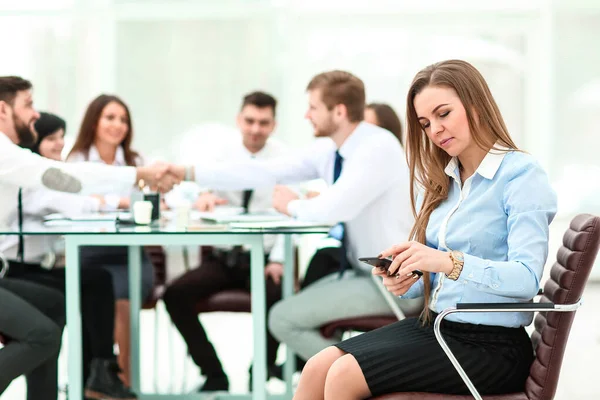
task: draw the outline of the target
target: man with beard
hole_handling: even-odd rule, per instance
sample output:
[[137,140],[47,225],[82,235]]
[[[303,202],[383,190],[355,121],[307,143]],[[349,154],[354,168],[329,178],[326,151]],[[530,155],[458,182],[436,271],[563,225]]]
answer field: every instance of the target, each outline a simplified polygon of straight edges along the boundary
[[127,189],[142,179],[148,184],[155,186],[163,192],[170,190],[177,181],[175,177],[167,173],[168,166],[164,164],[156,164],[144,167],[117,167],[87,163],[66,164],[45,158],[19,147],[33,145],[37,137],[32,124],[39,118],[39,114],[33,106],[32,87],[30,82],[18,76],[0,77],[0,182],[2,186],[0,193],[0,227],[4,226],[10,213],[16,213],[19,187],[32,187],[43,185],[54,190],[71,192],[98,193],[110,192],[120,188]]
[[[165,191],[170,189],[177,180],[168,174],[166,165],[156,165],[148,167],[116,167],[94,164],[66,164],[41,157],[17,145],[29,146],[34,144],[37,136],[32,127],[40,115],[33,106],[31,83],[19,77],[0,77],[0,231],[4,230],[8,221],[14,220],[17,213],[21,187],[29,188],[43,185],[54,190],[70,192],[103,192],[130,187],[141,178]],[[0,283],[0,335],[9,339],[8,345],[0,350],[0,395],[13,379],[23,374],[28,377],[28,400],[55,400],[57,395],[56,360],[60,346],[62,327],[64,323],[64,298],[61,293],[39,285],[5,277]],[[134,394],[124,393],[120,398],[133,398]],[[19,244],[19,257],[23,259],[23,247]],[[1,271],[1,277],[7,271]]]
[[[278,211],[301,220],[337,224],[342,244],[338,262],[340,272],[324,277],[297,294],[274,305],[269,314],[269,326],[274,336],[289,346],[305,360],[338,341],[321,337],[319,327],[333,320],[372,315],[393,315],[393,311],[382,296],[371,276],[371,267],[361,264],[356,258],[376,255],[399,240],[407,239],[414,220],[411,212],[409,192],[409,173],[404,153],[398,140],[387,131],[364,121],[365,91],[363,82],[351,73],[343,71],[329,71],[315,76],[308,85],[309,107],[305,117],[313,124],[315,136],[319,138],[303,155],[272,160],[224,163],[219,165],[199,164],[192,167],[177,167],[174,171],[181,179],[186,173],[201,185],[217,189],[250,189],[322,178],[330,187],[315,198],[301,200],[296,192],[279,185],[274,192],[273,205]],[[420,300],[398,300],[399,306],[406,312],[421,309]]]

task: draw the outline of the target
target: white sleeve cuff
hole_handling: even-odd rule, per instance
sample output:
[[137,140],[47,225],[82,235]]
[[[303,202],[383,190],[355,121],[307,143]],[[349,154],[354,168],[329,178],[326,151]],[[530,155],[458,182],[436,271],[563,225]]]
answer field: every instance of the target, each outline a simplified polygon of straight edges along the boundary
[[92,212],[96,212],[101,211],[101,201],[98,199],[93,197],[89,197],[88,199],[89,201],[88,206],[89,204],[89,211]]
[[288,203],[287,212],[293,217],[297,218],[301,207],[302,203],[305,200],[292,200],[292,201]]

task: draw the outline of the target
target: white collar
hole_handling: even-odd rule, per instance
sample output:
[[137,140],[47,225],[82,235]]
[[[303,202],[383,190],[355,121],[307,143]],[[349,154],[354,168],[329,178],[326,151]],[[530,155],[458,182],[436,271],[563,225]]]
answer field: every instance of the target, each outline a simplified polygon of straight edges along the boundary
[[338,151],[341,157],[345,160],[354,152],[361,147],[361,136],[367,133],[368,129],[366,129],[370,124],[362,120],[356,127],[354,131],[348,136],[344,142],[340,147]]
[[254,153],[250,152],[246,146],[244,145],[243,141],[244,140],[240,141],[240,146],[243,153],[244,154],[251,158],[263,158],[268,152],[268,150],[270,138],[268,138],[264,146],[258,152]]
[[[112,165],[119,166],[126,166],[125,156],[124,151],[122,146],[118,146],[116,152],[114,161]],[[88,161],[95,162],[105,162],[100,158],[99,152],[96,146],[92,144],[89,150],[88,157]]]
[[[495,145],[486,155],[478,167],[474,172],[491,181],[500,167],[505,156],[509,150],[509,149],[499,145]],[[459,162],[457,157],[453,157],[447,165],[444,171],[450,177],[456,177]]]

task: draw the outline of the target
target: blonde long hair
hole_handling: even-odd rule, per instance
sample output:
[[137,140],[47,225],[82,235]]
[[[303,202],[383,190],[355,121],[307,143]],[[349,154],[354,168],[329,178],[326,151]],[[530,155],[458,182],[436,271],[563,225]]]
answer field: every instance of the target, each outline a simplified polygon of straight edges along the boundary
[[[476,145],[487,152],[491,149],[500,151],[519,150],[510,136],[498,107],[485,80],[478,70],[470,64],[461,60],[447,60],[429,66],[417,73],[410,87],[407,98],[407,159],[409,163],[411,204],[415,222],[410,234],[410,239],[426,244],[426,230],[431,214],[448,196],[451,181],[444,171],[451,158],[447,153],[432,143],[423,130],[414,107],[414,98],[424,89],[429,86],[450,88],[456,92],[465,109],[470,132]],[[429,272],[423,274],[425,303],[421,318],[425,324],[430,320],[429,305],[431,290],[431,277]],[[416,189],[418,184],[423,190],[423,202],[418,214],[416,208]],[[505,149],[493,147],[496,143]]]

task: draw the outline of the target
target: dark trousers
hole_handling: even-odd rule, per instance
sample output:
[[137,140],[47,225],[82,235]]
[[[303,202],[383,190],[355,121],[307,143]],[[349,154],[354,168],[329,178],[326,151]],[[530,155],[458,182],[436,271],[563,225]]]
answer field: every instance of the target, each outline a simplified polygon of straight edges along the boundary
[[0,349],[0,395],[4,392],[13,379],[26,374],[28,400],[56,400],[58,394],[57,381],[57,361],[61,343],[62,332],[65,321],[65,309],[64,296],[58,291],[30,282],[6,278],[0,280],[0,332],[8,341],[4,348]]
[[317,250],[310,261],[300,286],[303,289],[315,282],[328,275],[339,272],[341,264],[341,255],[342,250],[338,247],[328,247]]
[[[83,380],[84,384],[90,372],[91,359],[98,358],[108,359],[113,357],[115,301],[111,274],[106,270],[99,268],[90,268],[80,270],[81,291],[82,330]],[[65,269],[60,268],[48,270],[34,264],[21,264],[17,262],[11,261],[8,276],[40,284],[58,290],[64,295],[65,291]]]
[[[200,368],[203,374],[207,376],[219,376],[224,374],[221,363],[212,344],[208,338],[205,330],[199,320],[195,307],[198,302],[218,292],[229,289],[241,289],[250,290],[250,259],[248,253],[244,253],[243,260],[234,266],[228,266],[227,254],[220,256],[213,254],[205,256],[201,266],[186,273],[171,284],[164,293],[163,299],[172,320],[186,342],[191,358]],[[266,295],[267,311],[275,303],[281,299],[281,285],[276,285],[270,277],[266,282]],[[271,367],[275,365],[277,349],[279,344],[271,334],[267,332],[267,366]]]

